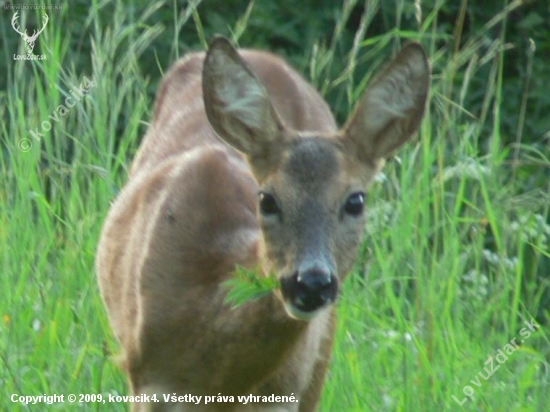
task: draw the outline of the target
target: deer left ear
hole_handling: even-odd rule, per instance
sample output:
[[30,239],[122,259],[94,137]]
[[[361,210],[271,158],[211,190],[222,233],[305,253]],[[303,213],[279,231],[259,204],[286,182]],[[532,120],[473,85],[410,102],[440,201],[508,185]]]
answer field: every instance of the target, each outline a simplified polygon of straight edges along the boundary
[[376,162],[386,157],[403,144],[415,133],[421,122],[424,112],[429,89],[430,69],[426,54],[421,45],[417,43],[411,43],[402,49],[392,62],[374,78],[361,98],[354,112],[344,127],[344,139],[352,143],[362,161]]
[[279,136],[282,125],[272,104],[266,89],[250,68],[243,60],[230,42],[225,37],[217,36],[211,43],[204,62],[202,86],[205,109],[209,122],[218,135],[229,144],[238,150],[250,156],[266,152]]

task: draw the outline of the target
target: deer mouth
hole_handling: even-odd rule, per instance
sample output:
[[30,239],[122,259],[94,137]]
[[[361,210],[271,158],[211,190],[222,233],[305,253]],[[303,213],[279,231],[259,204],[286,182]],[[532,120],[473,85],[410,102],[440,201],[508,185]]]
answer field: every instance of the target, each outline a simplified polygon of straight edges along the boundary
[[285,308],[291,317],[301,320],[309,320],[316,316],[320,311],[332,305],[338,297],[338,278],[333,274],[328,274],[313,270],[303,273],[296,273],[281,280],[281,287]]

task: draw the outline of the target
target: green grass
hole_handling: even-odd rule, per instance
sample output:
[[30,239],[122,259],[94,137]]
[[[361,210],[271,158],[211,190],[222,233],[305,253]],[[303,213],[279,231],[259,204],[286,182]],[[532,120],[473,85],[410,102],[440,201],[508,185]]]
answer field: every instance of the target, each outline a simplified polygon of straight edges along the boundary
[[[550,229],[548,225],[550,156],[547,149],[522,144],[522,131],[519,127],[514,148],[503,144],[500,105],[503,99],[504,34],[493,44],[484,44],[484,32],[476,33],[459,47],[437,48],[437,40],[457,41],[458,30],[449,34],[439,27],[436,9],[426,11],[416,31],[396,29],[381,36],[360,40],[373,15],[369,9],[343,72],[332,75],[331,68],[349,4],[343,6],[332,44],[319,43],[314,50],[305,50],[304,71],[324,93],[341,90],[337,103],[349,109],[376,68],[358,74],[353,69],[368,58],[378,63],[388,58],[386,45],[394,46],[408,40],[422,41],[432,59],[433,75],[430,106],[418,137],[391,161],[370,194],[368,232],[359,261],[338,305],[339,325],[333,359],[320,411],[542,411],[550,400],[548,361],[550,356],[548,328],[543,324],[488,379],[473,383],[487,360],[514,338],[519,342],[522,323],[536,317],[541,323],[548,317],[547,287]],[[63,28],[71,22],[71,7],[50,14],[49,28],[40,35],[35,52],[47,54],[47,61],[13,61],[12,53],[23,53],[23,41],[18,42],[19,51],[1,52],[7,67],[7,90],[0,91],[1,136],[0,175],[0,410],[128,410],[124,404],[25,405],[10,402],[10,395],[127,394],[126,381],[110,354],[119,350],[112,336],[97,288],[93,263],[98,236],[109,204],[125,181],[128,167],[153,109],[148,89],[151,79],[142,74],[139,63],[144,59],[156,61],[152,44],[158,35],[176,30],[156,24],[149,18],[163,3],[155,3],[139,15],[130,14],[120,1],[93,1],[82,26],[92,35],[80,40],[91,47],[91,56],[84,56],[71,49]],[[29,134],[50,117],[85,77],[95,84],[38,142]],[[195,27],[204,41],[199,11],[190,6],[176,13],[175,27]],[[481,109],[473,115],[464,104],[466,96],[483,93]],[[248,13],[229,25],[236,36],[247,31]],[[514,3],[487,23],[487,30],[507,20]],[[463,400],[466,385],[475,393],[461,407],[452,397]],[[173,35],[172,58],[176,58],[182,40]],[[473,75],[483,78],[483,91],[469,81]],[[27,152],[19,149],[20,139],[29,139],[32,146]],[[4,36],[16,36],[7,23],[3,28]],[[4,23],[13,13],[1,10]],[[168,69],[159,63],[158,77]]]

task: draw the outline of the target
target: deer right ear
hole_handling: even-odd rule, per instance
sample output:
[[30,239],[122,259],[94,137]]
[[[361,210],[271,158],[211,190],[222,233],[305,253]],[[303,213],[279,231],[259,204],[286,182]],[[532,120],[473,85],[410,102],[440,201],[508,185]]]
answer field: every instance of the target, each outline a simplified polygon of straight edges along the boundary
[[282,125],[273,107],[266,89],[227,39],[218,35],[211,43],[204,62],[202,83],[204,103],[207,116],[212,127],[219,137],[236,149],[252,157],[257,156],[268,151],[272,143],[279,138]]
[[344,128],[344,138],[353,145],[362,161],[367,161],[375,163],[391,154],[391,152],[406,142],[417,130],[421,122],[425,108],[429,87],[430,69],[426,54],[421,45],[417,43],[411,43],[403,48],[391,63],[372,80],[358,103],[355,111]]

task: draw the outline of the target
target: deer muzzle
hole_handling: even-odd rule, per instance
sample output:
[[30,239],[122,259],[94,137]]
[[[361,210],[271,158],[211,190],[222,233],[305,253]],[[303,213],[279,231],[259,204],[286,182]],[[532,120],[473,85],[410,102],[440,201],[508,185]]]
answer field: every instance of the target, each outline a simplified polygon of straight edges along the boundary
[[300,271],[296,271],[292,276],[284,277],[281,281],[281,286],[285,307],[290,316],[302,320],[308,320],[312,318],[323,309],[334,303],[337,297],[339,287],[337,278],[332,271],[316,267]]

